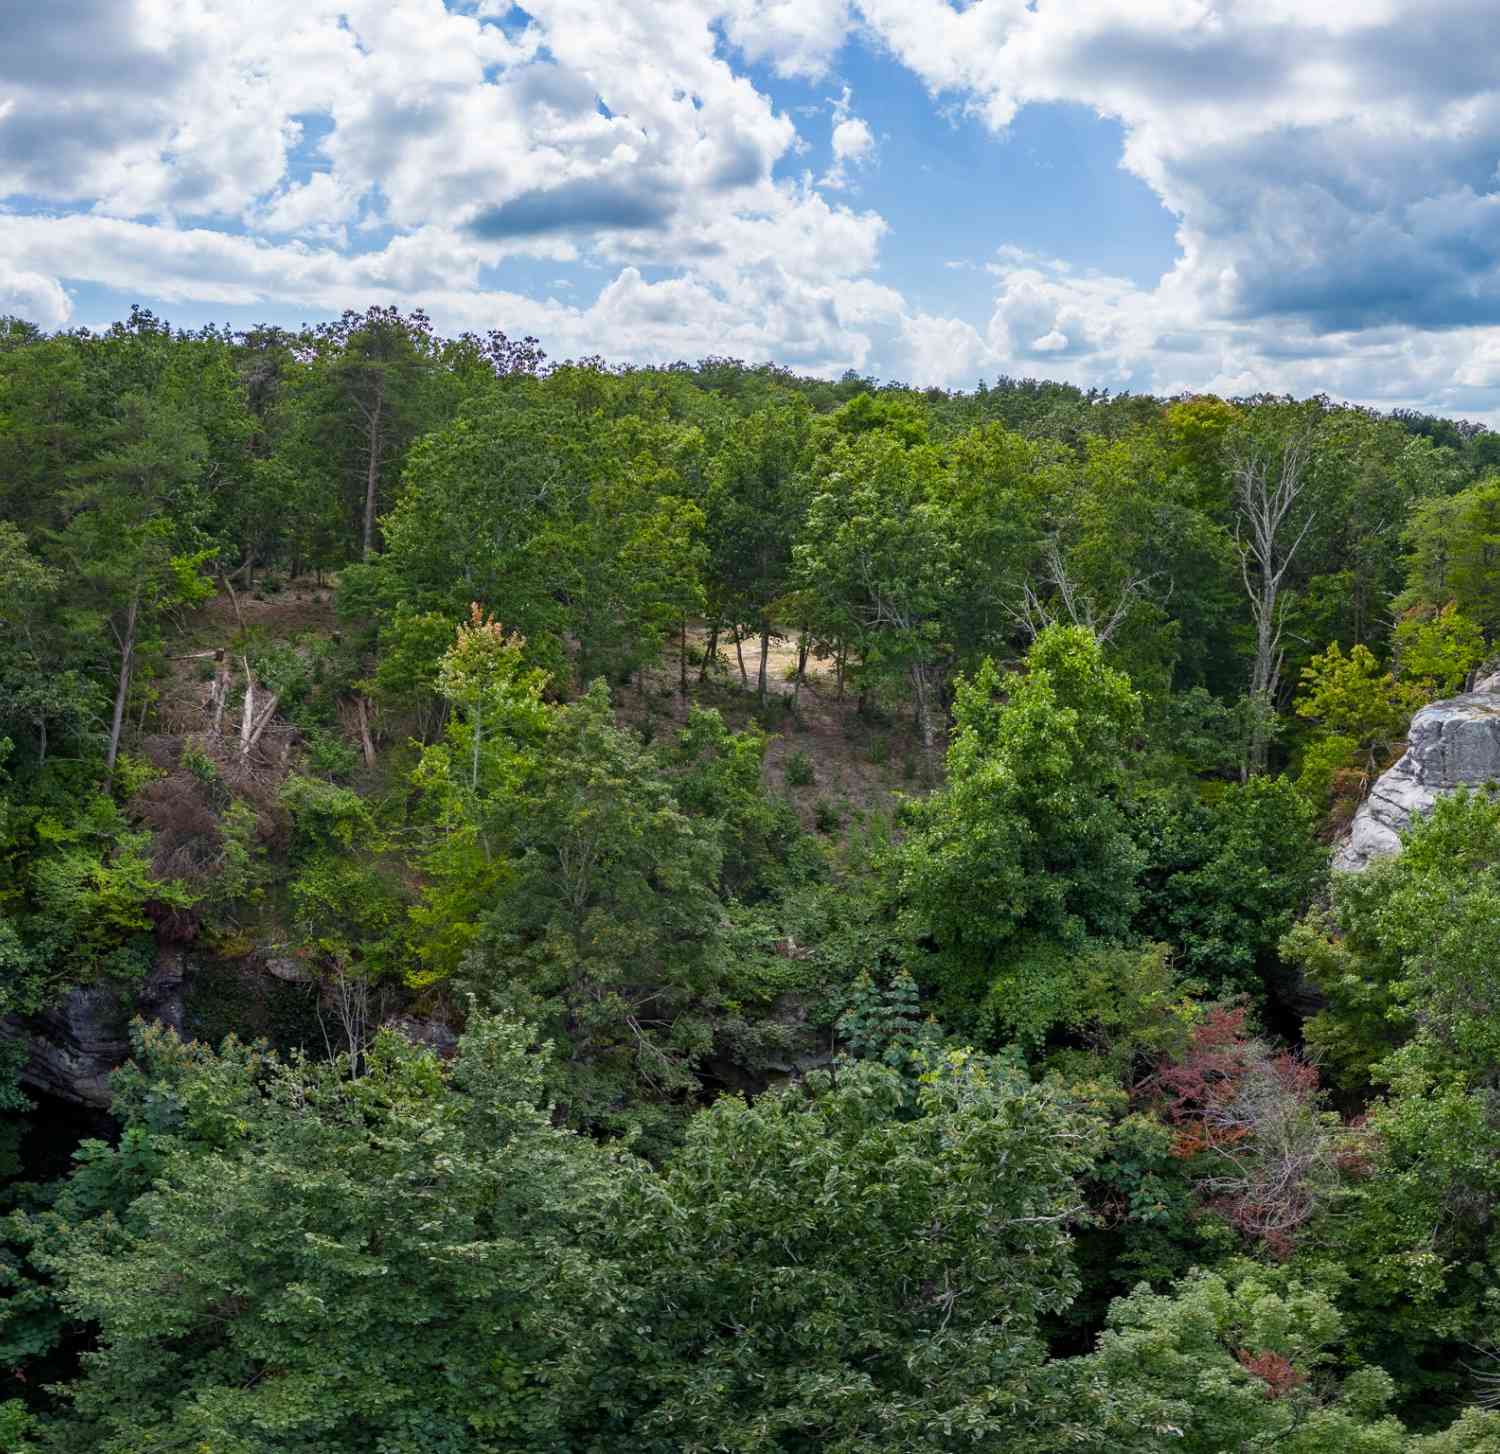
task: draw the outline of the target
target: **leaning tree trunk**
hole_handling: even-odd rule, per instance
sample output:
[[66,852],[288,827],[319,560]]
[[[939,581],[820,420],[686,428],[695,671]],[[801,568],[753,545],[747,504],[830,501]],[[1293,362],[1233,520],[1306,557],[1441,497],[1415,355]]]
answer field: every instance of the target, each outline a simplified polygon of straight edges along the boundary
[[132,673],[140,598],[140,591],[138,586],[129,601],[123,634],[117,632],[121,652],[117,687],[114,700],[106,763],[107,777],[112,777],[118,754],[123,725],[125,707]]

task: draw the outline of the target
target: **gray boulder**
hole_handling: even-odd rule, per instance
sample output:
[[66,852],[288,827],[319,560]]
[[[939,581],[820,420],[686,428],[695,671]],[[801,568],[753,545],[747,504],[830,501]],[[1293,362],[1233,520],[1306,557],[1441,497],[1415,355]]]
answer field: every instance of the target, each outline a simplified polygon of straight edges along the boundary
[[1376,859],[1399,853],[1399,835],[1417,815],[1430,809],[1439,797],[1461,787],[1476,787],[1500,780],[1500,673],[1484,678],[1472,692],[1428,704],[1416,713],[1409,728],[1407,750],[1400,760],[1379,778],[1366,801],[1359,808],[1348,835],[1334,855],[1333,868],[1356,873]]
[[431,1050],[444,1060],[451,1059],[457,1054],[459,1037],[451,1027],[441,1020],[397,1014],[387,1017],[382,1023],[382,1028],[393,1030],[401,1034],[415,1045]]

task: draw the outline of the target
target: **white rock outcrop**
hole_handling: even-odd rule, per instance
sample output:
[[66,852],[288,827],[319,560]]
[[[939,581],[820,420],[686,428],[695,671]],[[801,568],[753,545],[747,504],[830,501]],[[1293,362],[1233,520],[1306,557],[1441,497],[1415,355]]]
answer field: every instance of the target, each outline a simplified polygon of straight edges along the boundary
[[1399,833],[1409,826],[1414,816],[1429,809],[1440,796],[1461,787],[1478,787],[1490,782],[1500,784],[1500,672],[1478,681],[1475,690],[1457,697],[1436,701],[1420,709],[1410,722],[1407,751],[1377,782],[1355,816],[1349,834],[1333,856],[1333,868],[1344,871],[1361,871],[1374,859],[1395,855],[1400,849]]

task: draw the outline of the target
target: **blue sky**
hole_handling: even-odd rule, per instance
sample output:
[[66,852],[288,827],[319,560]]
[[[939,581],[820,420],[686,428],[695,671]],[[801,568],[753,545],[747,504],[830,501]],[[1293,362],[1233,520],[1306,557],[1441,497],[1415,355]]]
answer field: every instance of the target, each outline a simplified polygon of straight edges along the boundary
[[1500,79],[1493,65],[1489,0],[1256,0],[533,0],[525,9],[493,0],[54,0],[0,10],[0,306],[52,327],[102,324],[140,301],[179,322],[303,322],[376,301],[426,307],[443,330],[495,327],[539,336],[551,354],[652,362],[715,353],[962,388],[1006,372],[1122,389],[1313,392],[1500,420]]

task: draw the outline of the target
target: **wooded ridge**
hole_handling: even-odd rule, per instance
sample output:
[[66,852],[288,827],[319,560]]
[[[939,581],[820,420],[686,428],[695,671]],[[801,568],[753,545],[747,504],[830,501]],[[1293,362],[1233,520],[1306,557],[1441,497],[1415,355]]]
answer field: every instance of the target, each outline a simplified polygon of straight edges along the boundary
[[144,310],[98,334],[0,322],[0,1449],[76,1454],[503,1451],[1184,1451],[1188,1454],[1499,1454],[1500,693],[1500,436],[1463,422],[1313,399],[1119,396],[1015,378],[957,393],[711,359],[659,369],[548,360],[537,339],[437,334],[424,314],[377,306],[310,329],[178,330]]

